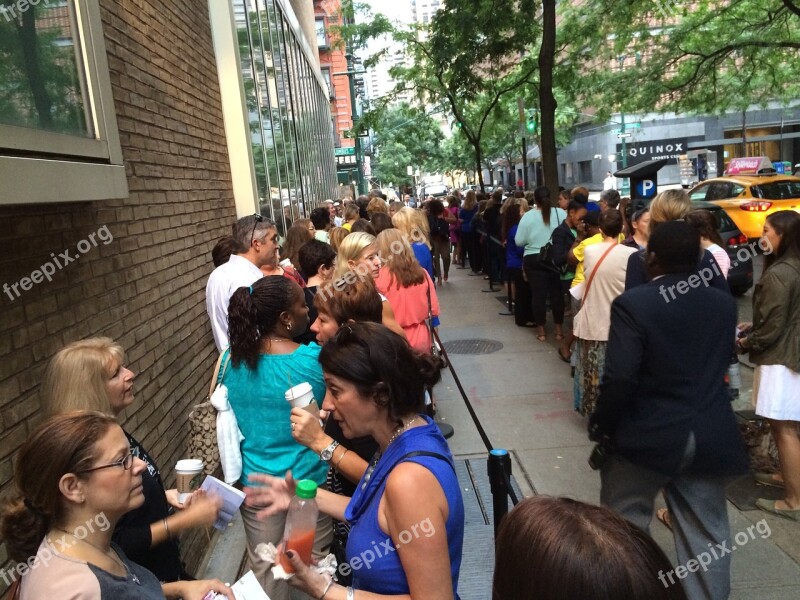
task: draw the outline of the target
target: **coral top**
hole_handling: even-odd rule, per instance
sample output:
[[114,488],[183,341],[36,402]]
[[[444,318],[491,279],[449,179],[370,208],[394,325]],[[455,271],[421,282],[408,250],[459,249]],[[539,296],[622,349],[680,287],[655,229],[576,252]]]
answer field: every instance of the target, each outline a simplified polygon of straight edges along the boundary
[[431,346],[430,334],[426,322],[428,315],[428,289],[430,294],[432,313],[436,318],[439,314],[439,305],[435,287],[429,274],[425,270],[425,282],[405,288],[398,288],[398,283],[388,268],[383,266],[375,282],[378,291],[386,296],[394,313],[396,320],[404,331],[410,345],[416,350],[426,354],[430,354]]

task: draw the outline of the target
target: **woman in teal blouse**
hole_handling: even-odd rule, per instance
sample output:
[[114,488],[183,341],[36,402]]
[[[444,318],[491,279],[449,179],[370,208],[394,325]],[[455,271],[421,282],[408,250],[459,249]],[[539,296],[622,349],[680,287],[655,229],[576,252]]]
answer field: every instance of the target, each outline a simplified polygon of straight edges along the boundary
[[[308,309],[302,289],[293,281],[280,276],[269,276],[259,280],[249,287],[239,288],[232,296],[229,308],[229,332],[231,360],[221,379],[228,391],[229,400],[244,438],[241,446],[243,470],[240,482],[245,486],[251,473],[266,473],[282,478],[289,469],[296,479],[310,479],[324,487],[327,465],[314,452],[298,444],[292,437],[290,417],[291,406],[285,399],[285,390],[304,382],[311,384],[318,405],[325,396],[325,386],[318,358],[320,347],[313,343],[306,346],[295,343],[293,338],[305,332],[308,326]],[[255,517],[260,507],[243,506],[241,510],[247,539],[249,565],[271,600],[289,600],[289,589],[285,581],[274,581],[270,572],[271,563],[263,561],[254,552],[258,544],[271,542],[277,546],[282,537],[285,521],[283,514],[260,520]],[[317,559],[325,554],[332,538],[332,523],[328,517],[320,516],[314,548]]]

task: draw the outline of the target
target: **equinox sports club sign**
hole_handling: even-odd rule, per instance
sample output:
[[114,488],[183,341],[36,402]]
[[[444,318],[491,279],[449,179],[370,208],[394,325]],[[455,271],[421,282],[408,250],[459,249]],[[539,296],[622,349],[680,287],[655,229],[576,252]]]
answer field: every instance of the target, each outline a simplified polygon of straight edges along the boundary
[[[683,138],[675,138],[659,140],[630,141],[626,144],[627,160],[627,165],[631,166],[649,160],[666,159],[677,159],[679,155],[686,154],[689,150],[688,143],[705,140],[704,136],[692,136]],[[620,156],[622,151],[622,146],[619,142],[616,146],[618,156]]]

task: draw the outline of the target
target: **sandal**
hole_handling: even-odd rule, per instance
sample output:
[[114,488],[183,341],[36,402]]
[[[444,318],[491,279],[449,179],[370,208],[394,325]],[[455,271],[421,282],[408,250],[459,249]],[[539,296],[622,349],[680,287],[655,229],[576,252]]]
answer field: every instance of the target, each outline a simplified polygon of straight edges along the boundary
[[558,356],[562,361],[566,363],[570,363],[571,361],[571,352],[566,355],[562,353],[562,349],[560,346],[557,352]]
[[672,530],[671,518],[668,508],[661,508],[656,511],[656,518],[666,527],[671,530]]
[[546,342],[547,338],[546,334],[541,334],[543,335],[537,335],[536,337],[538,341],[542,342]]
[[561,341],[564,339],[564,335],[560,333],[556,333],[558,334],[555,334],[554,339],[557,341]]

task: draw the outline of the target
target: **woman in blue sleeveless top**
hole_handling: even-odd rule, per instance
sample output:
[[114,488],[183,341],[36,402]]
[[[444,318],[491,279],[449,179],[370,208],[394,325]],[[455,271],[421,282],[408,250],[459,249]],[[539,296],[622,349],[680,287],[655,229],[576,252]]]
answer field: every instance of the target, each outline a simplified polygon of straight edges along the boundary
[[[359,591],[388,596],[433,597],[444,600],[457,598],[457,585],[463,548],[464,508],[451,454],[434,421],[423,415],[425,387],[439,381],[441,362],[435,357],[415,353],[404,339],[382,326],[371,322],[344,325],[319,353],[328,391],[323,404],[348,438],[371,435],[380,447],[361,480],[352,499],[321,490],[316,498],[321,511],[352,524],[347,547],[348,566],[353,575],[353,588],[345,588],[308,569],[291,550],[288,554],[297,574],[289,582],[314,598],[348,600],[361,598]],[[269,507],[258,514],[265,517],[287,509],[295,488],[293,478],[280,479],[266,475],[251,475],[250,482],[263,483],[269,487],[247,488],[247,503]]]

